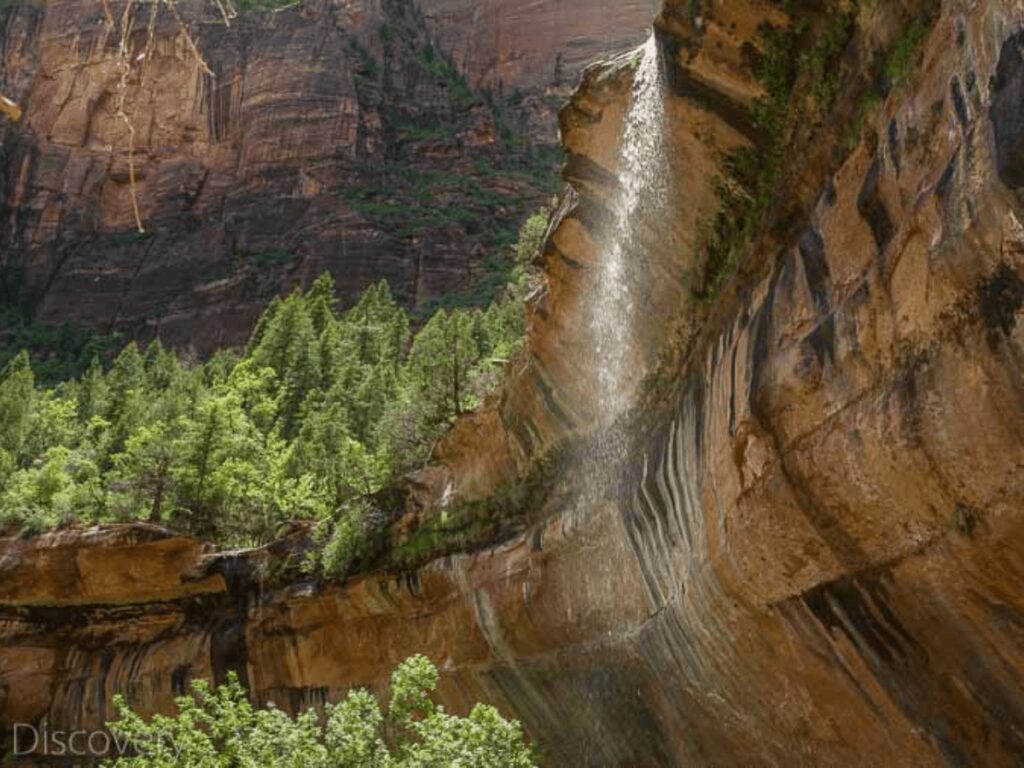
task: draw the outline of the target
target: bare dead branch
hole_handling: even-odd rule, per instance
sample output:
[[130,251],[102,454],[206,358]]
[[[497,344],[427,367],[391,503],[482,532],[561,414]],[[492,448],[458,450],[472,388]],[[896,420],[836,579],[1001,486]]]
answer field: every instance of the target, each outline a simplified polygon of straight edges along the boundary
[[[125,126],[128,133],[128,165],[130,194],[136,227],[141,234],[146,231],[142,217],[138,197],[135,155],[136,128],[126,109],[128,88],[134,62],[139,60],[139,91],[143,89],[150,66],[155,54],[156,25],[159,8],[162,4],[169,9],[194,58],[202,72],[212,78],[216,77],[201,54],[195,40],[187,28],[174,0],[126,0],[119,28],[118,68],[119,74],[115,115]],[[150,6],[145,47],[140,55],[135,59],[132,41],[136,6],[147,2]],[[230,26],[230,19],[238,15],[230,0],[214,0],[226,25]],[[109,28],[115,26],[109,0],[101,0]],[[0,110],[7,111],[4,102],[0,97]]]
[[133,24],[133,14],[134,0],[127,0],[121,20],[118,62],[120,73],[115,115],[125,124],[129,136],[128,157],[130,193],[137,230],[142,234],[146,231],[143,224],[138,200],[134,158],[135,128],[125,109],[129,76],[131,71],[131,35]]
[[226,4],[221,0],[214,0],[221,14],[226,26],[230,28],[230,20],[236,17],[237,13],[231,5],[230,0],[226,0]]
[[108,28],[112,28],[114,25],[114,20],[110,5],[108,0],[101,0],[104,12],[105,18],[105,22]]
[[175,0],[163,0],[164,4],[170,9],[182,32],[202,71],[212,78],[216,77],[201,55],[196,44],[188,30],[177,8]]

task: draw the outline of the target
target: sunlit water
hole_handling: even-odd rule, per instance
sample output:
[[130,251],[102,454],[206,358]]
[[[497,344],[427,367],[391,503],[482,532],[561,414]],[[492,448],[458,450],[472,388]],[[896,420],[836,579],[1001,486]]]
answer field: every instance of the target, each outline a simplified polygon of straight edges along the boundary
[[590,300],[590,324],[597,364],[597,406],[600,423],[608,425],[630,407],[637,379],[631,351],[634,347],[635,313],[640,310],[637,285],[645,263],[645,239],[650,236],[651,224],[666,196],[666,163],[664,141],[663,73],[657,44],[653,35],[638,53],[641,57],[636,73],[630,104],[622,132],[618,173],[619,187],[611,202],[611,215],[606,230],[600,234],[601,249],[597,255],[596,280]]

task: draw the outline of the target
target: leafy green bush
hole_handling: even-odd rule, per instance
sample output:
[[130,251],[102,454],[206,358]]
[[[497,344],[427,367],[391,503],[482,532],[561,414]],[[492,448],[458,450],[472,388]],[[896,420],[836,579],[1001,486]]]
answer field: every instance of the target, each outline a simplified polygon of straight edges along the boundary
[[[349,50],[354,54],[358,61],[358,66],[356,70],[356,75],[362,77],[370,79],[376,79],[379,71],[378,63],[360,41],[353,37],[348,40]],[[381,27],[381,33],[382,41],[384,38],[384,27]]]
[[339,704],[326,706],[323,719],[313,708],[293,717],[271,705],[263,709],[252,707],[234,672],[225,684],[213,689],[205,681],[193,681],[190,695],[177,698],[177,716],[157,715],[147,721],[134,712],[120,694],[114,697],[120,719],[109,724],[115,743],[130,748],[134,754],[107,760],[105,768],[245,768],[253,765],[268,768],[442,768],[448,766],[473,766],[477,768],[531,768],[537,764],[518,721],[504,719],[494,707],[477,703],[466,717],[452,716],[430,699],[440,680],[435,666],[423,656],[411,656],[392,673],[388,706],[385,712],[371,692],[359,689],[350,691]]
[[893,87],[899,87],[905,80],[912,68],[921,46],[925,39],[929,26],[920,20],[916,20],[903,30],[900,36],[891,48],[886,58],[884,68],[886,74]]
[[302,565],[303,571],[310,574],[320,573],[326,577],[339,580],[347,576],[356,560],[366,553],[367,539],[366,523],[369,513],[369,507],[365,499],[359,498],[344,506],[333,520],[324,521],[314,530],[313,539],[318,547],[310,551]]

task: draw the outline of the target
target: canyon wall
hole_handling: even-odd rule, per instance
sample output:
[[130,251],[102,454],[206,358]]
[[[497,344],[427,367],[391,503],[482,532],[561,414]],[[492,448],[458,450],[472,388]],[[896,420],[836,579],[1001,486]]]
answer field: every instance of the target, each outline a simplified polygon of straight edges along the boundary
[[551,0],[526,4],[515,4],[502,0],[471,2],[467,0],[431,0],[423,4],[425,15],[446,50],[450,50],[474,86],[498,89],[507,92],[574,85],[579,72],[611,51],[620,51],[636,45],[658,11],[658,0],[626,0],[610,4],[592,0],[568,3]]
[[577,0],[571,3],[554,0],[530,3],[513,3],[506,0],[433,0],[423,5],[427,23],[445,51],[451,52],[456,62],[474,87],[489,89],[514,101],[525,112],[532,135],[549,142],[558,141],[556,112],[577,84],[580,72],[588,65],[614,52],[626,50],[640,43],[658,9],[658,0],[622,0],[612,3],[601,0]]
[[[253,321],[270,297],[331,270],[344,301],[352,301],[366,285],[385,278],[408,308],[472,289],[487,271],[486,259],[506,248],[525,216],[547,202],[557,187],[556,110],[578,78],[584,60],[639,43],[651,22],[650,2],[629,4],[615,14],[594,13],[585,0],[546,4],[547,35],[528,34],[514,2],[491,2],[482,16],[441,3],[416,5],[410,0],[304,0],[272,12],[245,10],[227,26],[213,2],[194,0],[170,6],[138,4],[126,15],[126,3],[64,0],[50,3],[13,2],[0,9],[0,91],[25,113],[17,124],[0,118],[0,263],[7,283],[22,280],[21,308],[41,324],[69,323],[144,341],[159,335],[168,344],[202,353],[244,341]],[[452,49],[469,39],[485,40],[493,66]],[[561,90],[555,87],[555,61],[560,61]]]
[[[670,387],[654,390],[633,420],[594,436],[593,361],[581,341],[605,205],[617,186],[617,141],[631,86],[630,60],[592,69],[562,117],[572,191],[546,247],[547,288],[531,303],[527,352],[488,411],[460,424],[415,486],[402,530],[438,512],[438,498],[483,496],[568,440],[579,446],[537,508],[522,509],[523,531],[473,553],[451,553],[413,571],[378,570],[332,586],[287,575],[304,542],[300,534],[255,553],[221,553],[148,526],[62,532],[0,545],[0,720],[82,726],[103,720],[114,691],[125,690],[144,711],[164,710],[189,679],[240,669],[257,698],[296,708],[334,698],[353,685],[384,686],[388,670],[412,652],[428,654],[442,670],[442,698],[455,710],[482,698],[521,718],[550,765],[583,766],[1014,766],[1024,762],[1024,323],[1024,9],[1014,0],[944,0],[923,44],[920,65],[887,96],[853,143],[841,123],[827,122],[805,158],[791,158],[772,219],[737,276],[709,303],[686,287],[701,258],[701,232],[716,209],[715,184],[721,152],[753,139],[748,108],[759,93],[747,55],[761,21],[780,20],[774,3],[720,2],[694,18],[688,3],[668,0],[658,22],[671,91],[666,104],[673,215],[638,268],[648,289],[636,325],[636,378],[669,365]],[[854,76],[872,50],[890,48],[926,3],[865,4],[846,72]],[[856,89],[840,94],[836,113],[856,114]],[[678,331],[681,353],[658,355]]]

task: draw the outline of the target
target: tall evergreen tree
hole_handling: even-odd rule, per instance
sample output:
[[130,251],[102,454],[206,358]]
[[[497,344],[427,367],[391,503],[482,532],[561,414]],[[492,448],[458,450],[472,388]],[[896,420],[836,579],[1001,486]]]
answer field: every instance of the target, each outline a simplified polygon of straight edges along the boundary
[[276,373],[281,386],[278,407],[278,427],[284,437],[291,439],[298,430],[304,405],[308,396],[319,387],[321,378],[319,344],[307,302],[300,293],[295,293],[281,304],[275,316],[266,327],[263,337],[252,353],[252,359],[258,365],[269,367]]
[[329,272],[323,272],[314,282],[306,296],[308,306],[315,333],[319,336],[330,325],[335,323],[337,318],[336,309],[337,302],[334,279]]
[[0,488],[22,460],[22,451],[26,441],[31,423],[32,410],[35,399],[34,379],[27,351],[23,351],[9,361],[0,374],[0,461]]
[[146,421],[148,383],[143,359],[135,343],[131,341],[117,357],[107,377],[109,389],[108,407],[105,416],[110,425],[109,435],[107,444],[108,462],[113,456],[122,451],[130,435]]
[[173,492],[173,470],[180,446],[173,438],[174,430],[183,426],[183,422],[175,421],[142,426],[128,438],[124,451],[114,457],[110,478],[117,491],[113,506],[121,519],[145,518],[152,522],[161,522]]
[[75,396],[79,418],[82,423],[88,423],[93,417],[101,417],[105,418],[109,408],[109,386],[98,358],[94,356],[87,370],[81,379],[73,389]]
[[298,517],[333,518],[332,559],[347,563],[358,548],[367,506],[358,497],[373,493],[393,477],[422,463],[442,431],[500,381],[501,366],[515,351],[523,330],[522,300],[531,285],[527,265],[536,255],[546,219],[531,219],[521,233],[516,266],[503,297],[486,311],[440,310],[411,340],[409,319],[384,281],[368,287],[355,305],[339,316],[332,277],[321,275],[308,291],[273,300],[257,322],[246,350],[220,350],[201,366],[182,361],[155,340],[142,353],[133,342],[125,347],[106,371],[96,357],[78,381],[38,390],[27,353],[13,358],[0,373],[0,523],[36,530],[74,519],[85,521],[145,518],[229,543],[250,544],[267,541],[285,520]]
[[441,308],[415,337],[409,358],[408,375],[412,388],[423,403],[426,421],[433,427],[445,426],[468,409],[473,401],[473,393],[470,387],[470,371],[480,358],[480,350],[473,336],[473,316],[465,310],[448,311]]

